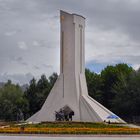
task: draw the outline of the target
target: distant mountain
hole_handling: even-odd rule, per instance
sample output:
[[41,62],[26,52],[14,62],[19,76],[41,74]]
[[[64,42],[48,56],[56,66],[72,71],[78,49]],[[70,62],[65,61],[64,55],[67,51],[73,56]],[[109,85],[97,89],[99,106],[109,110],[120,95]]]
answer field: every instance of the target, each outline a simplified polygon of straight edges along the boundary
[[0,88],[2,88],[3,87],[5,83],[1,82],[0,83]]
[[[20,85],[21,88],[23,92],[27,91],[25,90],[30,86],[27,84],[23,84],[25,85]],[[1,88],[6,84],[4,82],[0,82],[0,88]]]
[[20,86],[23,92],[27,91],[25,90],[30,86],[27,84],[23,84],[25,85]]

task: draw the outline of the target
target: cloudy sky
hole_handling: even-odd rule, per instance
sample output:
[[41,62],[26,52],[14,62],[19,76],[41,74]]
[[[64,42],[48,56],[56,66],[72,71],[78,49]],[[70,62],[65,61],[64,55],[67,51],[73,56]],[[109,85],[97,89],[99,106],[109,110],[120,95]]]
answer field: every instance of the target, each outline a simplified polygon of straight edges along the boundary
[[55,72],[59,73],[59,57],[60,48],[59,44],[60,40],[59,31],[60,31],[59,12],[60,9],[67,11],[71,13],[77,13],[83,15],[86,19],[86,43],[85,47],[86,51],[86,67],[90,69],[95,72],[99,73],[105,66],[109,65],[113,65],[119,63],[126,63],[136,69],[140,67],[140,0],[0,0],[0,81],[5,81],[10,78],[13,82],[23,84],[28,82],[33,76],[37,78],[42,74],[46,74],[48,76]]

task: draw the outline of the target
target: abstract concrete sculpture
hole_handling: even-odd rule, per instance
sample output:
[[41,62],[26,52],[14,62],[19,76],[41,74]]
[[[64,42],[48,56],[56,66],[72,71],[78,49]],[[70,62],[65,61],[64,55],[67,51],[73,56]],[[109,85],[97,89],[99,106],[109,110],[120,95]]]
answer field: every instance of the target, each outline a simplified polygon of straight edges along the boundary
[[[58,111],[66,106],[71,109],[74,113],[73,117],[73,121],[92,122],[100,122],[107,121],[110,115],[111,116],[117,116],[88,95],[86,80],[85,75],[85,39],[85,18],[82,16],[75,14],[70,14],[63,11],[60,11],[61,33],[61,59],[60,74],[56,82],[49,95],[41,109],[35,114],[26,121],[36,122],[49,121],[54,121],[56,120],[56,116],[55,112]],[[124,123],[124,121],[118,117],[109,120],[111,121],[120,123]]]

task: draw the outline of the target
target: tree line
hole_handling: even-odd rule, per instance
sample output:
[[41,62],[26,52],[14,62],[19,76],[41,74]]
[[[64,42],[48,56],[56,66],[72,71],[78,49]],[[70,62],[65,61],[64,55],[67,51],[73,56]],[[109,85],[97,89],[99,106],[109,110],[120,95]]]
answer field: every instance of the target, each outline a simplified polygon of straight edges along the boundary
[[[139,109],[140,103],[140,69],[136,71],[131,67],[126,64],[118,64],[114,66],[108,66],[102,70],[100,74],[98,74],[87,69],[85,71],[89,95],[96,100],[115,113],[122,118],[127,121],[133,121],[135,117],[136,118],[140,118],[140,107]],[[28,86],[24,92],[21,87],[19,85],[13,84],[9,79],[7,83],[5,83],[0,89],[0,120],[11,121],[17,121],[23,119],[25,120],[32,115],[38,111],[42,106],[50,92],[58,76],[55,72],[48,78],[44,75],[41,76],[39,80],[37,80],[34,78],[31,80]]]
[[39,110],[45,101],[56,80],[58,76],[57,73],[54,73],[47,79],[45,75],[42,75],[38,81],[34,78],[30,80],[29,84],[23,92],[22,88],[17,84],[17,85],[12,83],[9,79],[7,83],[5,83],[0,89],[0,120],[7,121],[14,121],[25,120],[31,116]]

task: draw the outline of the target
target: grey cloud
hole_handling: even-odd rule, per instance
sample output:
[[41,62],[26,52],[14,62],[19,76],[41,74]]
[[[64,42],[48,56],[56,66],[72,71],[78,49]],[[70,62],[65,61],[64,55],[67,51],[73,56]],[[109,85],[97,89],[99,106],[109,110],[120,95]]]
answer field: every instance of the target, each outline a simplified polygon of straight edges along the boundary
[[25,43],[27,42],[21,41],[17,43],[19,49],[23,50],[27,50],[28,48],[27,44]]
[[[58,0],[53,0],[55,1],[51,1],[50,7],[52,7],[51,11],[52,10],[56,11],[56,9],[63,8],[61,9],[67,10],[71,12],[77,12],[83,15],[87,18],[88,22],[88,26],[90,26],[90,28],[99,28],[103,30],[112,30],[116,29],[120,30],[129,35],[132,39],[136,39],[138,42],[140,38],[139,32],[140,32],[139,24],[140,26],[140,20],[139,16],[140,12],[140,1],[128,0],[80,0],[80,4],[79,1],[71,0],[72,1]],[[41,11],[45,11],[45,5],[50,2],[48,2],[44,0],[42,0],[41,3],[38,2],[39,5],[43,4],[42,7],[43,10]]]
[[[77,13],[82,15],[86,17],[86,61],[90,61],[94,60],[100,63],[116,63],[121,60],[134,65],[138,66],[140,63],[139,54],[140,56],[140,17],[139,19],[140,12],[140,0],[73,0],[16,0],[0,0],[0,67],[1,65],[0,73],[8,72],[11,76],[16,73],[31,73],[36,76],[42,74],[45,70],[47,76],[53,71],[59,71],[59,47],[60,41],[59,34],[59,9],[65,10],[71,13]],[[8,77],[8,74],[4,76]]]
[[[124,61],[129,63],[132,64],[135,62],[135,64],[140,64],[140,60],[139,62],[140,58],[140,55],[127,55],[124,57]],[[123,59],[123,58],[122,57],[122,59]]]
[[49,47],[48,44],[49,44],[47,40],[48,39],[44,40],[34,40],[32,44],[33,46],[38,47]]
[[34,69],[39,70],[40,68],[41,67],[35,66],[33,66]]
[[22,65],[27,66],[28,66],[28,63],[24,62],[21,62]]
[[22,57],[18,57],[13,59],[16,61],[20,62],[24,59]]
[[43,64],[39,66],[34,65],[33,67],[35,70],[39,70],[44,67],[45,68],[49,69],[53,69],[53,65],[45,64]]
[[4,35],[8,36],[12,36],[17,33],[15,32],[17,31],[9,31],[4,33],[6,34]]
[[49,65],[45,64],[43,64],[41,65],[47,68],[51,68],[52,70],[53,66],[48,64]]
[[28,64],[26,61],[25,63],[23,57],[19,56],[20,57],[11,57],[10,60],[14,61],[22,65],[27,66]]
[[102,29],[109,30],[119,29],[120,30],[127,34],[134,39],[140,39],[140,36],[138,36],[140,31],[139,24],[140,26],[140,20],[139,16],[140,10],[140,2],[135,3],[134,5],[130,4],[130,2],[129,0],[125,1],[127,0],[121,1],[123,0],[117,0],[117,1],[113,3],[114,2],[107,1],[104,3],[99,0],[98,1],[96,0],[95,3],[92,8],[89,9],[89,11],[88,15],[90,15],[90,17],[94,17],[95,18],[90,18],[90,22],[94,25],[94,24],[98,27]]

